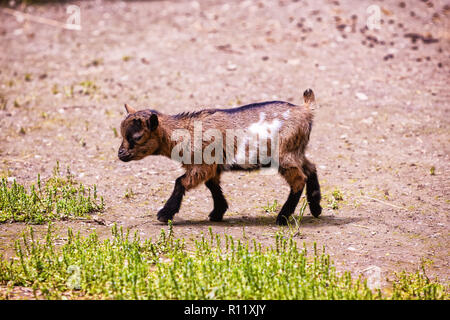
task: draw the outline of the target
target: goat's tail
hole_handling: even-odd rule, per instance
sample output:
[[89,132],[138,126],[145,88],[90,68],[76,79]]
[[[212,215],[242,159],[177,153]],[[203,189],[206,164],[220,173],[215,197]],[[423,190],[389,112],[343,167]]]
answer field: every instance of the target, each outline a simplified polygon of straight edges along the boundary
[[309,109],[310,108],[314,108],[315,102],[315,96],[313,91],[311,90],[313,89],[307,89],[303,94],[305,106]]

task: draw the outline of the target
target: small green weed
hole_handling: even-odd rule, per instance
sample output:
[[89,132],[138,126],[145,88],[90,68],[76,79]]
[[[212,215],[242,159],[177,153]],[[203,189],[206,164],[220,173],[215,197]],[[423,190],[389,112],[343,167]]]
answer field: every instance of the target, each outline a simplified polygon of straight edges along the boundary
[[298,215],[292,215],[292,221],[294,222],[295,226],[291,223],[288,220],[288,229],[291,236],[292,237],[301,236],[301,232],[300,229],[302,220],[308,204],[308,202],[303,197],[303,201],[301,201],[300,209]]
[[279,204],[277,200],[275,199],[271,205],[268,201],[267,204],[267,205],[262,207],[266,213],[274,213],[278,211]]
[[74,95],[74,86],[72,85],[68,86],[65,86],[63,87],[64,93],[67,98],[72,98]]
[[339,208],[339,202],[343,201],[344,199],[342,192],[339,189],[335,188],[330,194],[326,196],[328,207],[334,210],[340,209]]
[[54,94],[55,95],[59,93],[59,91],[58,84],[54,84],[52,87],[51,91],[53,95]]
[[134,197],[135,195],[132,189],[133,188],[127,188],[124,195],[124,198],[129,199]]
[[92,81],[86,80],[88,81],[84,81],[79,84],[81,87],[81,93],[85,95],[92,95],[96,93],[99,89],[99,87]]
[[5,96],[1,93],[0,94],[0,110],[6,110],[7,105],[8,101]]
[[435,166],[432,166],[430,169],[430,175],[433,175],[434,177],[435,173],[435,169],[436,171]]

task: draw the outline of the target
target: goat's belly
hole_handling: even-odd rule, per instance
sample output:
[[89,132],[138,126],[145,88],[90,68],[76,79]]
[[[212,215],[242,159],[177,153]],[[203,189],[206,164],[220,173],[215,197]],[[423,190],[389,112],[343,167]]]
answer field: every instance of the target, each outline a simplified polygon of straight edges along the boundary
[[253,171],[258,170],[262,168],[268,168],[272,166],[270,162],[269,164],[232,164],[228,165],[226,164],[222,166],[221,167],[223,171]]

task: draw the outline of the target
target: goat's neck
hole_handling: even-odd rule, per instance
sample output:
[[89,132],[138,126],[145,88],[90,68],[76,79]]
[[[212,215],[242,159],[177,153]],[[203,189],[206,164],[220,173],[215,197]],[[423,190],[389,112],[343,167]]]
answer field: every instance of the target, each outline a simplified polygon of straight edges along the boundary
[[161,139],[161,144],[159,154],[169,158],[171,158],[173,149],[180,141],[173,140],[172,137],[174,130],[180,129],[184,129],[189,130],[189,123],[183,120],[179,120],[173,119],[169,116],[165,116],[164,123],[160,129]]

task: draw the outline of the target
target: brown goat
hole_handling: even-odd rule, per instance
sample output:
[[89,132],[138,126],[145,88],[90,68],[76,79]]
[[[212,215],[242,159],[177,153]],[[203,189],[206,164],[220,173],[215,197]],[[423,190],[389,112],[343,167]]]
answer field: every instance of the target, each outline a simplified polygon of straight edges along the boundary
[[[309,89],[304,92],[304,106],[297,106],[283,101],[273,101],[253,104],[231,109],[207,109],[196,112],[167,115],[150,109],[138,111],[125,104],[128,115],[121,123],[121,133],[123,140],[118,153],[119,159],[123,161],[139,160],[150,155],[162,155],[181,162],[186,172],[176,180],[172,195],[157,215],[158,220],[165,223],[172,219],[179,210],[185,191],[196,187],[203,182],[211,192],[215,208],[209,215],[210,221],[221,221],[228,205],[220,186],[221,172],[237,170],[256,170],[265,167],[276,167],[291,188],[288,198],[277,217],[276,222],[281,225],[287,224],[289,216],[294,212],[306,183],[306,194],[312,216],[318,217],[322,210],[320,205],[321,195],[315,165],[306,158],[305,150],[309,140],[313,119],[313,115],[310,107],[315,101],[313,90]],[[177,142],[181,136],[182,142]],[[226,136],[226,146],[223,145]]]

